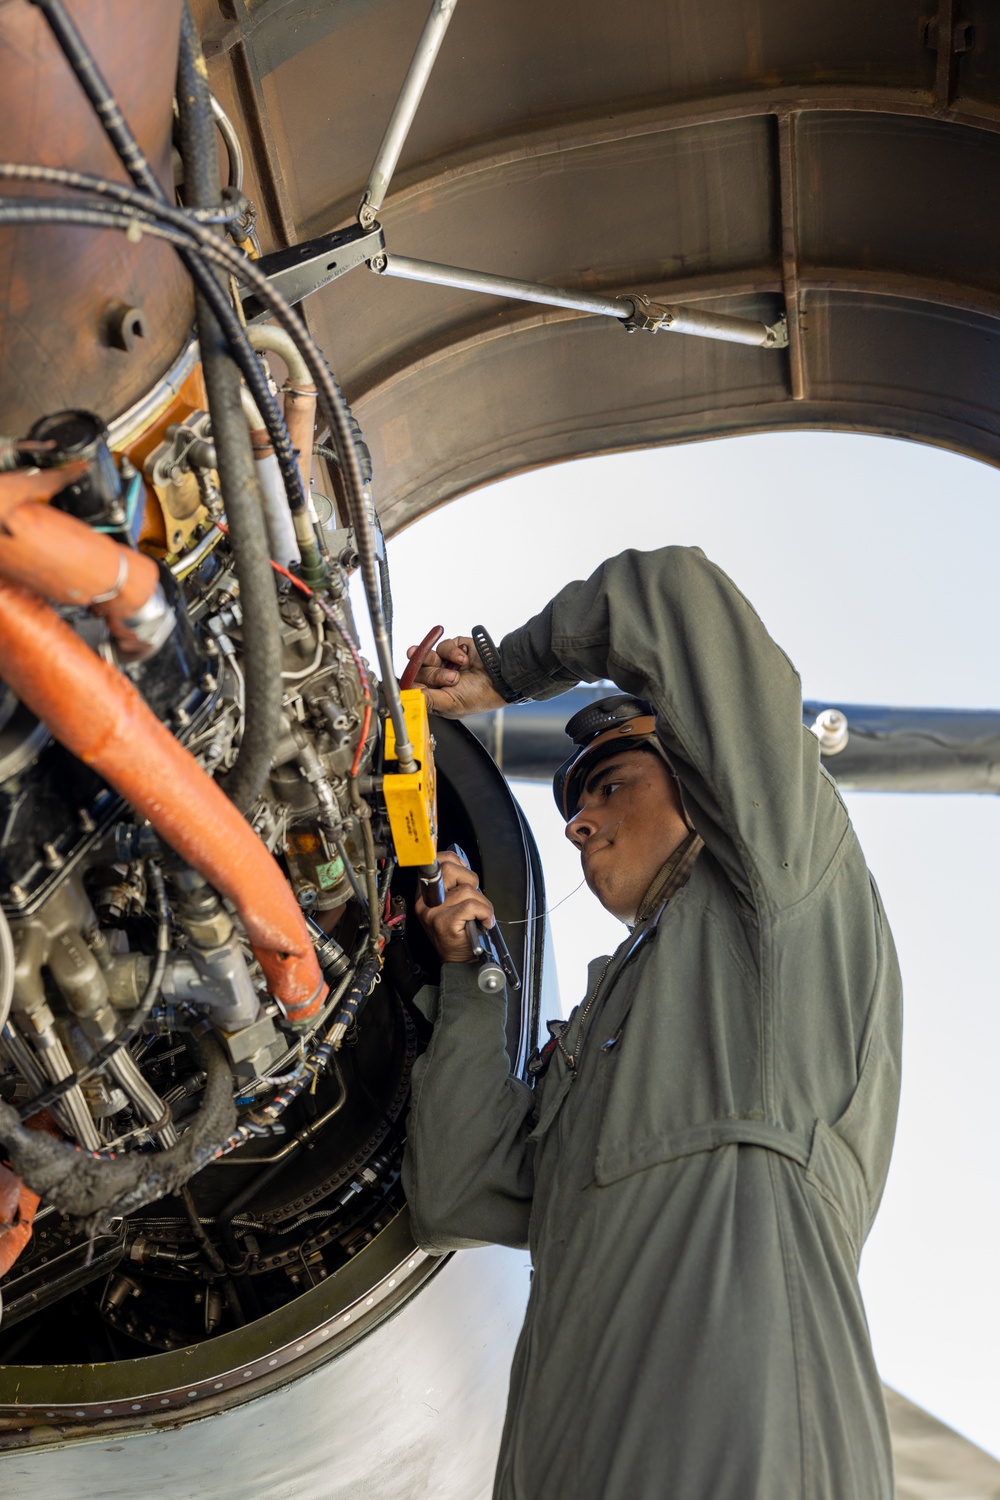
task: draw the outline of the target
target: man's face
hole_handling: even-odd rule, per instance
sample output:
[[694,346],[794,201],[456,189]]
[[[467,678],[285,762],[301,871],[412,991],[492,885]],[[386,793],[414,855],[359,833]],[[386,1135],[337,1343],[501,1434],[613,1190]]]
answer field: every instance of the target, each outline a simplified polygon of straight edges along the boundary
[[566,835],[580,853],[585,882],[604,907],[623,922],[632,923],[642,899],[660,868],[690,833],[682,814],[676,783],[661,757],[655,751],[632,749],[618,753],[598,764],[585,780],[579,808],[566,826]]

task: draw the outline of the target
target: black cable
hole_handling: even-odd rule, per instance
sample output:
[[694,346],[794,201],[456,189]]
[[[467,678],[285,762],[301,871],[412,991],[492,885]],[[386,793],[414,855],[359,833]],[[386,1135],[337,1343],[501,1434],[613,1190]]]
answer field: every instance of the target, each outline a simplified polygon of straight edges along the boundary
[[[246,420],[243,414],[239,371],[231,359],[224,330],[214,312],[214,300],[196,292],[197,327],[222,492],[232,537],[235,568],[240,590],[246,693],[245,725],[234,767],[218,782],[237,807],[245,812],[256,800],[268,776],[280,734],[282,646],[277,598],[264,517],[264,504]],[[218,202],[220,192],[214,118],[198,39],[186,2],[182,9],[177,84],[181,153],[184,165],[186,197],[198,208]],[[221,293],[217,272],[207,273]]]
[[[88,47],[61,0],[31,0],[43,13],[57,42],[115,150],[132,180],[155,200],[167,206],[168,198],[125,118]],[[200,291],[208,297],[228,339],[238,354],[238,362],[271,437],[293,509],[306,505],[301,478],[282,415],[230,303],[224,296],[225,312],[217,304],[203,267],[184,259],[188,269]],[[199,57],[202,51],[186,4],[181,22],[181,49],[183,53],[185,25],[193,36]],[[198,71],[197,78],[208,92],[207,76]],[[179,90],[179,103],[183,113],[183,97]],[[213,149],[215,125],[212,119]]]
[[92,1231],[111,1214],[126,1215],[170,1193],[174,1193],[217,1155],[234,1130],[237,1113],[232,1099],[233,1077],[226,1054],[210,1032],[193,1036],[197,1064],[206,1077],[200,1108],[176,1145],[155,1154],[131,1152],[105,1159],[41,1132],[24,1127],[11,1107],[0,1103],[0,1138],[7,1146],[12,1167],[24,1181],[62,1213],[82,1218]]
[[[226,293],[200,263],[196,246],[182,247],[179,242],[171,241],[201,291],[208,297],[266,427],[279,464],[290,509],[305,508],[306,504],[296,452],[292,446],[283,416],[254,351]],[[128,217],[152,224],[158,218],[182,228],[193,222],[203,223],[226,222],[219,209],[181,209],[106,178],[35,164],[0,162],[0,179],[48,182],[94,193],[114,200],[121,210],[129,209]],[[48,199],[51,205],[76,206],[76,200]],[[112,210],[111,204],[101,205]],[[12,202],[33,200],[6,200]]]
[[[372,505],[372,519],[381,544],[381,551],[377,557],[380,593],[386,630],[392,654],[393,619],[394,613],[389,566],[386,554],[386,542],[382,525],[377,509]],[[361,473],[366,483],[370,484],[373,472],[370,450],[364,440],[360,425],[351,410],[350,415],[350,425],[358,451]],[[337,470],[341,469],[339,456],[325,443],[315,443],[313,452],[335,465]],[[337,480],[341,478],[338,474],[331,477]]]
[[340,459],[337,453],[327,445],[322,443],[314,443],[313,453],[322,457],[335,465],[339,470],[340,466]]
[[211,1269],[225,1275],[225,1263],[209,1236],[199,1216],[189,1187],[186,1183],[181,1189],[179,1195],[183,1204],[194,1237]]
[[[375,554],[366,509],[364,486],[349,424],[350,409],[333,374],[301,319],[252,262],[247,260],[236,249],[198,224],[185,220],[185,233],[168,222],[147,223],[146,230],[154,237],[191,249],[194,241],[202,258],[235,270],[294,339],[316,383],[321,414],[336,434],[348,498],[349,518],[354,528],[366,598],[382,672],[383,688],[394,724],[398,719],[397,746],[408,741],[382,613]],[[96,228],[122,227],[122,219],[105,205],[53,210],[50,204],[29,199],[0,201],[0,225],[61,222],[89,225]]]
[[[24,181],[42,181],[113,199],[122,203],[158,213],[170,205],[150,202],[149,196],[114,180],[74,169],[50,167],[39,163],[24,163],[2,162],[0,166],[0,178]],[[214,206],[199,208],[188,206],[178,211],[186,220],[206,224],[228,225],[241,213],[241,205],[237,200],[231,199]]]
[[343,841],[338,838],[334,838],[334,843],[343,864],[348,879],[355,897],[358,901],[367,917],[369,913],[369,901],[359,882]]
[[394,607],[391,589],[389,566],[386,551],[386,543],[383,528],[377,511],[373,504],[372,509],[373,521],[381,543],[381,554],[377,557],[381,598],[386,631],[389,639],[390,653],[392,653]]

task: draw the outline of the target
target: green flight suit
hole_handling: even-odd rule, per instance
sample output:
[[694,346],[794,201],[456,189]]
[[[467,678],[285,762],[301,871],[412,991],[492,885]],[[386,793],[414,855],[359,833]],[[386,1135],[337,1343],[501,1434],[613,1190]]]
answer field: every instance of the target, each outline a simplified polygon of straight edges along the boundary
[[892,1500],[893,1486],[887,1421],[857,1280],[858,1258],[885,1185],[898,1101],[902,993],[891,933],[844,806],[802,721],[798,675],[732,582],[697,549],[669,548],[650,553],[626,552],[568,588],[502,645],[502,671],[514,688],[536,699],[603,677],[656,704],[658,734],[680,782],[686,814],[705,842],[688,881],[658,916],[630,933],[610,963],[591,964],[591,1005],[581,1042],[579,1006],[564,1040],[580,1056],[575,1080],[558,1051],[538,1090],[510,1076],[504,1048],[504,997],[480,994],[471,965],[445,964],[440,989],[421,992],[435,1026],[429,1049],[416,1065],[404,1176],[418,1240],[437,1252],[490,1241],[531,1248],[535,1273],[515,1361],[494,1495],[511,1500]]

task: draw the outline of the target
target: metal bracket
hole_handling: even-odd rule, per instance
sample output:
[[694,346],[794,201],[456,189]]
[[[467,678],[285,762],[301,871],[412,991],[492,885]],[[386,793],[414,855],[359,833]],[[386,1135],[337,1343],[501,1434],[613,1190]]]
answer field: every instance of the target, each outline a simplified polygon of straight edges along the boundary
[[[370,228],[357,225],[325,234],[261,258],[255,264],[278,292],[291,304],[296,304],[347,272],[384,252],[384,239],[381,226],[376,224]],[[246,287],[239,289],[246,322],[253,324],[266,320],[272,315]]]
[[632,313],[623,319],[623,325],[627,332],[644,331],[648,332],[671,331],[776,349],[788,347],[787,323],[784,314],[772,325],[730,315],[706,312],[694,307],[656,303],[643,294],[633,293],[619,299],[623,305],[632,304]]

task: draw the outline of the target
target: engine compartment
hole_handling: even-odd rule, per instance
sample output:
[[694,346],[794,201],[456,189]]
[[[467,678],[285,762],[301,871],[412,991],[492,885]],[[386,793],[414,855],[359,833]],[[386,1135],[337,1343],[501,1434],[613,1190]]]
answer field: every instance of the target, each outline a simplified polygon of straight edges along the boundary
[[[408,919],[419,861],[405,848],[385,790],[408,775],[427,837],[467,849],[493,900],[524,983],[509,1011],[508,1050],[516,1067],[532,1042],[542,953],[535,922],[542,882],[531,838],[498,770],[467,730],[441,721],[421,730],[420,694],[401,695],[391,665],[391,596],[364,438],[302,323],[258,273],[255,290],[279,321],[246,331],[239,318],[235,269],[253,281],[253,205],[212,180],[216,141],[196,36],[184,11],[174,140],[180,209],[136,168],[137,192],[66,166],[4,164],[39,194],[0,205],[6,223],[89,223],[138,239],[162,230],[195,279],[198,336],[122,415],[54,407],[0,442],[0,1133],[7,1164],[0,1166],[0,1364],[36,1368],[118,1362],[184,1349],[264,1323],[393,1235],[406,1254],[400,1173],[410,1070],[430,1031],[412,998],[438,972],[433,950]],[[359,569],[380,658],[376,670],[362,657],[347,587]],[[3,1424],[18,1440],[33,1412],[19,1408]],[[69,48],[54,4],[45,13],[69,58]],[[372,1287],[386,1276],[382,1252],[373,1256]],[[36,1413],[57,1399],[42,1382]],[[68,185],[87,197],[51,197]]]

